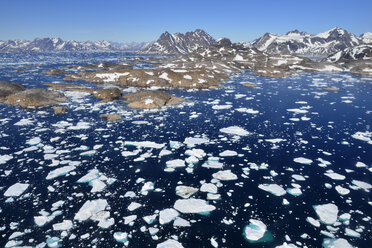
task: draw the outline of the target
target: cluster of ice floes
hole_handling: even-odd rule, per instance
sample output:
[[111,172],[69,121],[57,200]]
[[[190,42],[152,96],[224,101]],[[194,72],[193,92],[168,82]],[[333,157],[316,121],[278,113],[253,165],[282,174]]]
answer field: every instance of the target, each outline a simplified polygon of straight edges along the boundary
[[[369,195],[372,188],[370,177],[372,170],[369,148],[371,142],[369,102],[360,96],[371,92],[366,84],[358,85],[365,90],[354,89],[354,85],[366,80],[345,74],[317,75],[308,76],[299,74],[286,79],[263,79],[246,74],[233,76],[224,88],[213,91],[190,91],[183,93],[193,104],[157,112],[127,109],[114,103],[95,103],[87,93],[67,92],[68,103],[73,115],[53,116],[45,110],[26,113],[20,110],[0,108],[0,197],[0,245],[7,247],[165,247],[244,247],[250,241],[259,247],[262,241],[268,247],[365,247],[371,239],[371,201]],[[97,119],[98,113],[118,113],[124,118],[122,123],[109,123]],[[102,73],[100,77],[108,82],[119,75]],[[322,89],[336,86],[346,91],[329,92]],[[260,87],[248,88],[239,83],[254,82]],[[163,79],[169,78],[168,74],[160,74]],[[346,119],[352,112],[353,120]],[[183,77],[189,81],[189,74]],[[137,89],[125,89],[129,92]]]

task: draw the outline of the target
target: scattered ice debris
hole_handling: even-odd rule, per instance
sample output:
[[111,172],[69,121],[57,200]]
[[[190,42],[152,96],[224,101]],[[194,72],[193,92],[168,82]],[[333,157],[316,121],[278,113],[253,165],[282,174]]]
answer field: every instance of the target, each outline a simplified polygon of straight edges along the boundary
[[236,174],[235,176],[235,174],[230,171],[232,170],[222,170],[224,171],[219,171],[215,173],[212,174],[213,178],[214,178],[218,179],[222,181],[226,181],[237,180],[238,178]]
[[176,187],[176,194],[181,197],[185,199],[189,198],[190,197],[194,194],[198,192],[199,189],[197,188],[186,186],[181,185]]
[[140,142],[132,141],[125,141],[124,144],[126,146],[134,146],[140,148],[151,148],[160,149],[164,147],[166,143],[160,144],[150,141],[144,141]]
[[69,166],[64,166],[56,169],[48,173],[47,177],[45,178],[48,180],[53,179],[58,177],[63,176],[76,169],[77,168],[73,165],[67,165]]
[[220,133],[221,132],[232,135],[245,136],[249,135],[250,133],[244,129],[238,126],[231,126],[229,127],[228,127],[220,129]]
[[302,157],[298,157],[297,159],[296,157],[293,161],[297,163],[306,164],[311,164],[313,161],[310,159],[309,159]]
[[327,225],[331,225],[335,223],[337,220],[338,212],[338,208],[335,204],[329,203],[328,204],[318,205],[314,205],[313,207],[321,222]]
[[190,198],[192,199],[180,199],[175,202],[174,207],[177,210],[182,213],[194,213],[205,214],[210,212],[216,209],[214,205],[210,205],[204,200],[200,199],[196,199]]
[[243,233],[245,238],[249,241],[258,241],[263,238],[266,231],[267,231],[267,227],[262,221],[254,219],[250,219],[250,224],[249,224],[244,228],[244,232]]
[[74,218],[74,220],[76,220],[80,222],[85,221],[92,217],[94,215],[100,212],[105,210],[108,206],[107,200],[103,199],[97,199],[95,200],[87,200],[76,214]]
[[182,244],[179,242],[173,239],[169,239],[161,243],[157,244],[156,248],[183,248]]
[[263,190],[268,192],[277,196],[281,196],[286,194],[286,191],[280,186],[276,184],[261,184],[257,187]]
[[21,183],[16,183],[11,186],[4,192],[4,196],[9,197],[17,197],[23,194],[25,190],[29,187],[29,184]]

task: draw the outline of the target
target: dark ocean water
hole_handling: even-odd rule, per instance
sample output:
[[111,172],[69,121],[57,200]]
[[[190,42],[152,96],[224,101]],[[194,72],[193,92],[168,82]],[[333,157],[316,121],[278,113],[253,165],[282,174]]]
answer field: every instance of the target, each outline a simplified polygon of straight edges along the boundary
[[[51,237],[59,237],[61,247],[123,247],[112,237],[116,231],[129,233],[129,247],[153,247],[170,238],[177,239],[185,247],[212,247],[210,239],[214,238],[221,247],[276,247],[286,242],[302,247],[321,247],[327,231],[336,238],[343,238],[356,247],[372,247],[372,202],[370,190],[356,189],[353,180],[372,184],[372,144],[352,137],[356,132],[363,132],[371,141],[372,107],[372,78],[358,76],[347,73],[300,73],[287,78],[273,79],[254,76],[249,71],[231,76],[222,89],[194,91],[172,90],[168,92],[189,100],[182,105],[157,111],[144,111],[128,109],[124,103],[100,103],[91,96],[80,94],[68,94],[68,114],[55,116],[49,108],[26,112],[22,108],[0,105],[0,156],[11,155],[11,159],[0,165],[0,246],[3,247],[14,232],[23,233],[15,239],[22,246],[37,246]],[[108,61],[114,62],[121,58],[136,55],[121,53],[60,53],[56,54],[0,54],[0,80],[16,81],[30,88],[53,82],[63,83],[63,76],[44,75],[40,72],[51,68]],[[179,214],[184,219],[191,222],[191,226],[174,228],[172,223],[161,225],[157,222],[149,225],[141,218],[172,206],[180,197],[174,193],[178,184],[200,188],[201,184],[211,181],[217,185],[221,200],[207,202],[217,208],[208,215],[192,214]],[[186,150],[191,149],[184,144],[178,149],[171,149],[170,141],[184,142],[187,137],[205,137],[209,142],[194,146],[208,154],[194,165],[193,173],[189,173],[183,168],[176,168],[174,172],[164,172],[167,161],[187,158]],[[75,215],[87,200],[106,199],[109,206],[108,210],[115,223],[106,229],[98,227],[96,221],[74,221]],[[351,218],[348,225],[339,221],[332,225],[321,224],[318,228],[305,221],[307,217],[319,219],[312,206],[333,203],[338,207],[338,216],[350,212]],[[273,236],[272,242],[252,244],[246,241],[242,233],[251,218],[262,221]],[[104,176],[117,180],[102,191],[92,193],[89,184],[76,182],[92,169],[98,169]],[[284,188],[300,187],[303,195],[295,196],[288,194],[277,196],[257,188],[261,184],[276,184]],[[63,201],[60,214],[41,228],[35,224],[33,217],[43,215],[42,210],[52,213],[52,203]],[[165,146],[161,149],[140,147],[136,156],[123,156],[122,151],[133,151],[138,149],[124,144],[128,141],[152,141]],[[200,166],[210,157],[217,157],[225,150],[237,151],[238,156],[220,157],[224,169],[210,169]],[[25,183],[30,185],[23,194],[10,201],[3,193],[15,183]],[[216,182],[211,175],[215,172],[228,169],[237,175],[238,180]],[[48,172],[73,163],[76,167],[68,174],[47,181]],[[219,129],[237,125],[249,132],[247,136],[229,135]],[[110,124],[98,116],[104,113],[117,113],[123,116],[123,121]],[[65,232],[53,230],[53,225],[65,220],[73,220],[73,227]],[[156,189],[143,196],[140,192],[144,182],[153,182]],[[334,180],[324,174],[329,170],[345,176],[345,180]],[[138,215],[132,226],[124,224],[123,216]],[[345,228],[360,232],[360,239],[345,235]],[[12,72],[25,65],[39,65],[26,72]],[[351,190],[347,195],[341,195],[335,190],[336,185]],[[267,169],[255,170],[249,163],[268,164]],[[305,164],[293,162],[300,157],[311,159],[313,163]],[[131,212],[127,208],[132,201],[143,206]],[[160,229],[155,238],[149,234],[148,227],[156,227]],[[246,88],[240,82],[251,82],[259,85],[255,88]],[[207,193],[198,192],[192,197],[207,200]],[[341,88],[339,92],[324,91],[325,86]],[[295,181],[293,174],[305,176],[306,181]],[[134,198],[123,197],[128,190],[136,193]],[[319,166],[319,158],[331,162],[326,166]],[[162,149],[171,151],[170,155],[159,157]],[[287,109],[298,109],[305,113],[296,114]],[[20,120],[28,120],[28,125],[18,125]],[[275,144],[266,139],[284,139]],[[357,162],[363,162],[367,167],[356,167]],[[40,138],[39,142],[28,142],[34,138]],[[142,155],[146,155],[142,161],[136,161]],[[282,205],[285,198],[290,205]],[[88,156],[81,153],[92,150]],[[255,110],[246,112],[242,108]]]

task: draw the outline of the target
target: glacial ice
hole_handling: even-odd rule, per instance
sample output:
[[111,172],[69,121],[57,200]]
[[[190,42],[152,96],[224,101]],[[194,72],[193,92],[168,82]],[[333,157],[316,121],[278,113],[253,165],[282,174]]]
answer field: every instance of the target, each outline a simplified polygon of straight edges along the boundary
[[48,174],[46,178],[48,180],[56,178],[67,174],[72,171],[76,169],[77,168],[73,165],[67,165],[69,166],[64,166],[56,169],[48,173]]
[[161,210],[159,213],[159,223],[162,225],[166,224],[172,221],[177,217],[179,216],[179,212],[172,208],[166,208],[168,209]]
[[157,244],[156,248],[183,248],[182,244],[179,242],[173,239],[169,239],[161,243]]
[[329,203],[328,204],[318,205],[314,205],[313,207],[321,222],[327,225],[331,225],[335,223],[337,220],[338,212],[338,208],[335,204]]
[[197,213],[201,214],[208,213],[216,209],[214,205],[210,205],[204,200],[200,199],[196,199],[190,198],[192,199],[180,199],[175,202],[174,207],[177,210],[182,213]]
[[220,132],[232,135],[245,136],[249,135],[250,133],[244,129],[238,126],[232,126],[228,127],[220,129]]
[[218,179],[222,181],[226,181],[237,180],[238,179],[237,175],[231,172],[231,170],[222,170],[224,171],[219,171],[215,173],[212,174],[213,178],[214,178]]
[[95,200],[87,200],[80,209],[75,215],[74,220],[76,220],[80,222],[87,220],[99,212],[105,210],[108,206],[107,200],[103,199],[97,199]]
[[281,196],[286,194],[286,191],[280,186],[276,184],[261,184],[257,187],[263,190],[268,192],[277,196]]
[[9,197],[17,197],[23,194],[25,190],[29,187],[29,184],[20,183],[16,183],[11,186],[4,192],[4,196]]
[[297,159],[296,157],[293,161],[297,163],[306,164],[311,164],[313,161],[310,159],[309,159],[302,157],[298,157]]
[[257,241],[261,239],[264,235],[267,229],[267,227],[262,221],[254,219],[250,219],[250,224],[245,227],[244,230],[244,237],[248,240],[253,241]]

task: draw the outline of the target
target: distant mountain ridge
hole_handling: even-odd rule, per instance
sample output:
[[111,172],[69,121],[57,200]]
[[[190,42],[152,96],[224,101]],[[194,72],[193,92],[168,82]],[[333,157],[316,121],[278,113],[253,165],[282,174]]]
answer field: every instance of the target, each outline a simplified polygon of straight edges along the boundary
[[65,41],[60,38],[37,38],[32,41],[22,40],[14,40],[0,41],[0,52],[58,52],[81,51],[135,51],[143,49],[151,43],[146,42],[120,43],[105,41],[94,41],[96,42],[88,41],[75,41],[73,40]]
[[331,30],[317,34],[311,34],[304,32],[299,32],[298,30],[290,31],[284,35],[267,33],[262,36],[251,43],[250,45],[261,51],[272,54],[310,55],[318,55],[325,56],[339,52],[349,47],[358,46],[372,40],[371,33],[366,33],[358,37],[351,33],[341,28],[333,28]]
[[208,47],[212,44],[216,44],[216,40],[203,30],[197,28],[194,32],[178,33],[172,34],[165,32],[160,36],[158,40],[148,47],[140,52],[147,54],[187,54],[192,52],[196,50],[201,47]]

